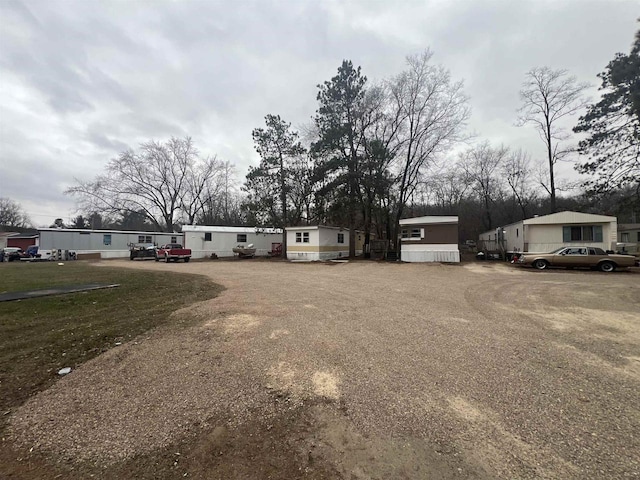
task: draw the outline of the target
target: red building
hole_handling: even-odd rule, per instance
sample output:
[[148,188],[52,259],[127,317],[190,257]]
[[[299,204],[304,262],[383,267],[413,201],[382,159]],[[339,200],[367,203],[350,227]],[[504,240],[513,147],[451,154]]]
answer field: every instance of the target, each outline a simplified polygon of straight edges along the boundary
[[7,238],[7,247],[16,247],[26,251],[28,247],[33,245],[37,245],[39,236],[38,234],[17,234],[19,235],[14,235]]

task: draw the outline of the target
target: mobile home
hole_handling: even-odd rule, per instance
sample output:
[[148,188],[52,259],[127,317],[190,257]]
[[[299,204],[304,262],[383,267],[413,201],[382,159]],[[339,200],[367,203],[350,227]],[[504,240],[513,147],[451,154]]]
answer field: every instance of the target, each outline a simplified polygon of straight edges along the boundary
[[401,237],[400,241],[401,251],[401,260],[407,262],[460,262],[460,255],[458,245],[458,216],[423,216],[400,220]]
[[[292,260],[321,261],[342,258],[348,258],[349,254],[349,230],[344,228],[328,226],[299,226],[297,227],[287,227],[287,259]],[[356,232],[355,238],[356,244],[356,255],[362,254],[363,246],[363,239],[364,235],[360,232]]]
[[183,235],[179,233],[134,231],[100,230],[78,229],[38,228],[39,238],[38,246],[43,251],[63,250],[75,251],[79,259],[84,255],[97,255],[101,258],[120,258],[129,257],[130,244],[140,243],[160,245],[170,243],[183,243]]
[[282,239],[282,230],[275,228],[245,227],[186,225],[182,227],[185,247],[192,250],[192,258],[203,258],[208,257],[215,253],[219,257],[234,257],[232,249],[240,245],[245,247],[252,244],[256,251],[256,256],[265,256],[274,251],[276,246],[281,245]]
[[601,248],[605,250],[615,250],[617,241],[617,221],[616,217],[569,211],[564,211],[547,215],[534,217],[500,227],[496,229],[482,233],[479,238],[480,244],[491,250],[498,250],[502,249],[508,252],[549,252],[566,245],[581,245]]

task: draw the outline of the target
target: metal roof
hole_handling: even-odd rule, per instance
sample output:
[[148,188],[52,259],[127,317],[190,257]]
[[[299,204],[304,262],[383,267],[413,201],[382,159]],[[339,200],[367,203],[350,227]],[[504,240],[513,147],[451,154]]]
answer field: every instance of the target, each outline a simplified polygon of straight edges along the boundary
[[560,212],[551,214],[527,219],[522,222],[526,225],[543,224],[558,224],[562,223],[567,224],[592,223],[607,223],[617,221],[617,217],[569,211]]
[[38,232],[47,231],[72,232],[97,233],[104,233],[108,234],[111,233],[134,234],[157,235],[181,235],[181,232],[169,232],[147,231],[131,231],[123,230],[103,229],[99,230],[85,229],[52,228],[37,228]]
[[283,229],[267,227],[245,227],[223,226],[190,225],[185,225],[181,228],[183,232],[200,232],[223,233],[246,233],[269,234],[281,234]]
[[458,216],[425,216],[409,218],[400,220],[400,225],[425,224],[458,224]]

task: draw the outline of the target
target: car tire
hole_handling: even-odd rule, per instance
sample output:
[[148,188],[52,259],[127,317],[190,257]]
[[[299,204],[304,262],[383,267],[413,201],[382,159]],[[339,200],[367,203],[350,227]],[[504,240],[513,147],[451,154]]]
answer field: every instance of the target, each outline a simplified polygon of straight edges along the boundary
[[533,261],[533,267],[539,270],[544,270],[548,269],[549,265],[549,264],[547,261],[540,259]]
[[612,262],[606,261],[601,263],[599,267],[602,272],[604,272],[609,273],[614,271],[616,267],[614,263]]
[[190,257],[185,257],[184,260],[185,263],[188,263],[190,261]]

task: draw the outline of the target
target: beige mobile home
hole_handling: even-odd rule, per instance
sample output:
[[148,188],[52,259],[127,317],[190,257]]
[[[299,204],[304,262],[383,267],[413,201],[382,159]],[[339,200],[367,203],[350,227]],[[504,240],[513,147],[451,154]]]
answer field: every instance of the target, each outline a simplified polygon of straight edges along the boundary
[[[287,259],[292,260],[321,261],[341,258],[349,256],[349,230],[337,227],[325,226],[301,226],[297,227],[287,227]],[[363,234],[359,232],[356,235],[356,254],[361,254],[362,250]]]
[[400,241],[401,249],[401,260],[407,262],[460,262],[460,256],[458,246],[458,216],[424,216],[400,220],[401,237]]
[[497,229],[482,233],[479,238],[479,244],[483,245],[490,250],[499,250],[497,243],[501,242],[505,251],[510,252],[549,252],[566,245],[570,244],[598,247],[607,250],[615,250],[617,239],[617,217],[567,211],[535,217],[501,227]]
[[240,245],[245,247],[252,244],[256,251],[255,256],[267,256],[274,248],[274,244],[282,244],[282,230],[274,228],[215,226],[193,225],[184,225],[182,229],[184,236],[185,248],[192,249],[192,258],[201,258],[208,257],[214,253],[219,257],[234,257],[232,249]]

